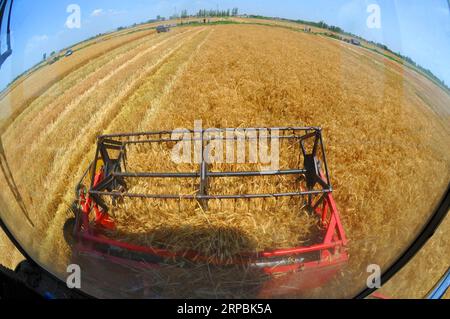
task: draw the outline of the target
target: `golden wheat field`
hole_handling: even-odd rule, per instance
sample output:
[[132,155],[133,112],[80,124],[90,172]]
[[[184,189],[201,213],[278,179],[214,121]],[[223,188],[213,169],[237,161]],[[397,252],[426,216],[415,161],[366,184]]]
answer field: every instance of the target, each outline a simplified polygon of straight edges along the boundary
[[[113,39],[115,44],[102,43],[108,48],[70,67],[60,61],[39,71],[52,78],[52,68],[65,69],[58,78],[45,80],[46,85],[37,82],[27,83],[38,93],[24,99],[13,88],[0,103],[12,105],[14,117],[4,122],[2,139],[9,164],[35,226],[31,228],[20,219],[12,197],[0,198],[2,206],[6,207],[4,219],[15,222],[10,227],[17,233],[25,234],[19,240],[45,263],[51,262],[57,271],[69,261],[70,251],[63,238],[62,227],[69,214],[66,210],[74,199],[74,187],[95,155],[96,138],[99,134],[192,128],[196,120],[202,120],[204,128],[300,126],[319,126],[323,128],[335,199],[349,240],[350,262],[340,277],[331,283],[337,297],[354,293],[354,281],[365,282],[367,264],[389,265],[415,236],[437,203],[450,178],[450,118],[448,108],[450,96],[433,83],[414,71],[373,52],[313,34],[277,27],[239,24],[176,28],[164,35],[148,31]],[[187,239],[192,226],[204,228],[183,243],[208,253],[229,249],[230,254],[245,250],[286,247],[307,241],[309,231],[316,226],[305,214],[291,214],[302,209],[289,201],[268,203],[269,208],[262,203],[244,204],[239,208],[217,204],[207,216],[191,202],[175,209],[168,204],[145,204],[140,201],[124,201],[115,213],[121,227],[119,237],[128,237],[166,226],[167,232],[155,237],[136,240],[154,244],[167,239],[169,233]],[[156,150],[146,150],[131,159],[131,165],[153,164],[160,155]],[[238,225],[250,241],[236,242],[236,232],[223,230]],[[266,190],[274,181],[252,182],[246,190]],[[214,231],[226,237],[212,244],[208,239]],[[329,292],[330,286],[310,292],[312,297]],[[144,182],[133,185],[136,189],[150,189],[149,185]],[[179,237],[171,236],[173,246],[180,241]],[[179,192],[193,191],[188,184],[186,189],[175,189]],[[0,185],[3,189],[7,183],[1,175]],[[267,231],[261,237],[261,226]]]

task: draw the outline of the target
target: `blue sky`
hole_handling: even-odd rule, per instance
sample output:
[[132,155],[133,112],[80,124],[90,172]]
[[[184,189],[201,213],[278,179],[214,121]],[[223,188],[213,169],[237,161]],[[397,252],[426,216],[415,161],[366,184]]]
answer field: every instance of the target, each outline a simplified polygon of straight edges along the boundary
[[[136,22],[142,22],[160,15],[167,17],[186,8],[191,14],[203,8],[212,9],[224,9],[238,7],[241,13],[256,14],[314,21],[324,21],[329,24],[336,25],[347,31],[387,45],[393,50],[409,56],[421,65],[432,70],[436,75],[450,85],[450,17],[448,0],[309,0],[287,0],[283,1],[265,0],[254,1],[246,0],[199,0],[193,1],[183,0],[173,1],[127,0],[15,0],[12,19],[13,55],[0,69],[0,90],[4,88],[13,78],[41,60],[44,52],[48,54],[54,50],[59,50],[99,33],[109,31],[121,26],[130,25]],[[71,4],[78,4],[81,10],[81,28],[67,28],[66,21],[69,15],[66,8]],[[381,29],[368,28],[366,21],[370,14],[366,9],[374,3],[380,7]]]

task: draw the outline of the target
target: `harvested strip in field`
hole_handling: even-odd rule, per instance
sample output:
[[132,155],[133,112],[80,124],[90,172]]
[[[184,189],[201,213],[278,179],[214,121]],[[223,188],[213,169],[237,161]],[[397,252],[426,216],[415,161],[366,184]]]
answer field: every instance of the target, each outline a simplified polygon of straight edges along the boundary
[[[70,76],[66,79],[61,81],[63,88],[66,88],[65,80],[71,85],[72,81],[78,81],[78,85],[68,91],[59,98],[56,98],[54,102],[49,104],[30,105],[29,111],[37,107],[39,116],[34,117],[36,112],[30,112],[31,118],[20,118],[14,123],[21,123],[23,127],[32,118],[31,125],[25,131],[29,134],[18,138],[25,146],[27,151],[29,151],[29,136],[33,136],[34,140],[33,146],[39,145],[43,143],[43,139],[48,139],[49,134],[58,127],[58,123],[64,120],[64,117],[68,111],[75,108],[94,92],[98,84],[103,83],[114,74],[114,70],[128,62],[138,54],[144,52],[158,43],[163,39],[152,37],[149,39],[145,39],[133,49],[127,46],[124,49],[120,48],[100,59],[94,61],[81,70],[81,74],[75,74],[75,77]],[[13,136],[6,136],[6,145],[8,145],[8,141],[16,141]],[[45,107],[45,110],[40,112],[38,105]],[[85,72],[91,76],[83,78]],[[38,127],[34,128],[33,123],[37,123]],[[20,151],[16,156],[21,156]],[[76,88],[81,88],[79,92]],[[35,152],[35,149],[30,150]]]
[[137,130],[144,131],[148,129],[153,123],[154,115],[158,113],[159,109],[162,105],[162,100],[164,100],[167,96],[171,94],[174,85],[179,82],[181,75],[185,72],[187,67],[197,55],[202,48],[209,40],[214,33],[216,29],[212,29],[199,45],[197,46],[195,50],[190,56],[179,68],[177,73],[168,81],[164,87],[163,94],[158,97],[159,98],[152,102],[152,107],[148,109],[144,117],[140,121],[139,126],[137,126]]
[[125,61],[138,52],[133,50],[141,50],[145,47],[147,43],[157,40],[154,34],[121,46],[95,59],[73,72],[60,81],[55,84],[31,103],[27,109],[19,116],[15,120],[11,125],[3,137],[6,149],[10,145],[9,142],[13,141],[16,148],[15,152],[21,155],[21,148],[28,147],[27,140],[28,142],[32,136],[35,140],[39,135],[45,134],[47,125],[54,122],[64,109],[76,99],[80,100],[85,92],[91,87],[93,82],[103,77],[108,70],[108,66],[120,63],[119,58],[125,57]]
[[[59,117],[57,122],[47,127],[48,133],[42,141],[34,141],[29,148],[38,151],[39,156],[35,158],[25,158],[25,166],[32,171],[19,171],[17,175],[18,181],[26,180],[28,184],[32,180],[37,180],[36,187],[27,187],[31,198],[35,198],[36,194],[41,192],[43,187],[49,191],[56,186],[53,175],[61,176],[62,171],[58,170],[58,165],[67,165],[67,153],[71,154],[67,146],[71,145],[75,151],[80,152],[80,144],[76,143],[78,139],[90,137],[93,142],[94,134],[92,123],[98,123],[95,114],[102,111],[102,104],[110,107],[115,105],[133,89],[133,83],[138,83],[140,78],[135,75],[137,70],[142,76],[153,67],[152,60],[147,56],[165,49],[180,35],[175,35],[149,47],[118,67],[111,66],[108,75],[93,85],[88,94],[78,103],[84,107],[82,108],[70,104]],[[42,163],[51,161],[53,166],[48,166],[49,170],[34,170],[33,167],[42,167]],[[91,135],[82,135],[82,129],[89,130]],[[112,91],[100,89],[105,86],[109,87]],[[60,134],[61,128],[65,131],[65,135]],[[149,68],[142,68],[143,63]],[[45,201],[38,203],[44,206]],[[51,140],[51,145],[45,142]],[[73,122],[73,118],[78,119]],[[23,178],[21,174],[26,174]]]
[[[136,56],[126,64],[118,68],[112,73],[110,78],[99,85],[107,85],[112,88],[113,94],[106,90],[101,90],[89,98],[88,103],[83,110],[88,110],[92,113],[83,115],[86,117],[85,126],[71,132],[74,138],[69,141],[66,139],[60,139],[62,142],[71,142],[67,145],[66,154],[60,154],[64,159],[55,163],[48,176],[48,180],[51,181],[51,176],[60,174],[63,171],[77,167],[76,163],[85,155],[86,149],[89,149],[94,142],[96,137],[101,131],[102,125],[115,116],[116,112],[120,111],[123,101],[127,100],[137,87],[141,85],[146,75],[152,72],[167,57],[176,50],[171,47],[173,39],[170,38],[157,44]],[[146,55],[153,52],[154,56],[150,59]],[[73,109],[82,116],[82,110]],[[104,107],[98,109],[97,105],[103,105]],[[54,188],[60,185],[50,185]],[[159,54],[163,54],[161,59]],[[70,122],[68,125],[73,126]]]
[[[57,236],[66,216],[67,205],[73,200],[73,192],[66,186],[69,184],[75,184],[81,175],[85,168],[79,163],[86,163],[87,167],[89,156],[93,152],[92,148],[95,144],[95,138],[109,122],[110,118],[114,118],[130,98],[133,99],[133,94],[129,95],[125,95],[115,103],[111,104],[106,108],[99,112],[94,116],[71,146],[70,156],[61,165],[61,170],[54,170],[55,175],[60,171],[67,172],[71,172],[67,180],[53,185],[51,193],[57,195],[54,197],[50,197],[43,205],[45,211],[51,211],[56,212],[56,216],[48,227],[55,230],[49,233],[44,243],[51,247],[53,236]],[[208,34],[202,29],[193,29],[175,46],[170,47],[164,51],[154,55],[156,60],[152,65],[150,62],[148,68],[141,70],[140,76],[134,79],[134,86],[128,87],[128,91],[133,92],[139,88],[148,74],[156,74],[153,76],[171,76],[172,72],[176,72],[178,66],[190,56],[195,49],[205,38]],[[153,71],[165,68],[172,71],[168,73],[164,72],[160,73]],[[59,253],[63,254],[67,249],[63,244]],[[173,61],[179,61],[173,64],[168,62]],[[53,251],[46,251],[46,253],[53,253]],[[80,148],[81,144],[85,148]]]
[[[190,52],[190,56],[185,60],[173,59],[169,61],[161,68],[157,70],[154,74],[150,74],[144,83],[127,102],[122,108],[121,112],[115,117],[104,131],[104,134],[118,132],[137,131],[145,121],[146,114],[154,112],[158,108],[158,103],[163,96],[170,93],[171,87],[181,73],[184,72],[185,68],[198,51],[211,36],[215,29],[211,29],[204,39],[199,43],[194,51]],[[174,74],[173,70],[177,70]]]
[[10,87],[0,100],[0,111],[9,110],[10,115],[9,118],[1,122],[3,128],[8,126],[20,113],[24,111],[33,100],[44,92],[52,85],[63,78],[75,69],[89,62],[90,59],[94,59],[104,54],[109,51],[155,32],[154,30],[149,30],[112,38],[110,41],[96,43],[83,49],[81,54],[76,53],[67,60],[65,59],[50,65],[41,64],[39,68],[21,78]]

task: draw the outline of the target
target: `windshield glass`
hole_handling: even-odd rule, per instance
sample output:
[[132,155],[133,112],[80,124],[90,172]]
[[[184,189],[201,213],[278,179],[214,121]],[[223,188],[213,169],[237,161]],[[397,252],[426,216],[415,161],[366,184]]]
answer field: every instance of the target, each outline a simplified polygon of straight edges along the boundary
[[[352,297],[368,286],[379,284],[377,276],[390,266],[417,236],[441,200],[450,180],[450,17],[448,1],[240,1],[50,1],[2,0],[0,94],[0,217],[24,249],[39,264],[64,281],[79,268],[81,290],[96,297],[169,298],[271,298]],[[0,251],[3,259],[10,254],[9,248]]]

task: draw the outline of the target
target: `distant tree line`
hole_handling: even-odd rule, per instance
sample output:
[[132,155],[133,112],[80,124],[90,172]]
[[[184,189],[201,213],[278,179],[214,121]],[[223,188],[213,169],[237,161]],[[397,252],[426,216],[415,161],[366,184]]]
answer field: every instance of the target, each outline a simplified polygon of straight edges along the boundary
[[238,16],[239,12],[239,9],[237,8],[232,8],[234,9],[220,10],[209,10],[203,9],[198,11],[196,15],[196,17],[202,17],[200,18],[211,17],[223,17]]
[[200,10],[196,13],[192,15],[188,13],[187,9],[182,10],[180,14],[175,14],[169,17],[171,19],[180,19],[178,18],[185,19],[191,17],[203,18],[210,17],[234,17],[239,15],[239,10],[238,8],[234,8],[232,9],[220,10],[216,10],[210,9],[212,10],[202,9]]
[[306,24],[308,25],[324,29],[326,29],[333,32],[340,33],[344,33],[344,30],[343,30],[339,27],[333,25],[329,25],[326,23],[322,21],[315,23],[317,22],[308,22],[306,23],[306,21],[297,20],[298,23]]
[[297,23],[310,26],[328,30],[336,33],[345,34],[349,34],[339,27],[333,25],[329,25],[326,23],[322,21],[318,22],[307,21],[301,20],[293,20],[282,18],[275,18],[267,17],[259,15],[251,15],[248,17],[253,18],[261,19],[282,20]]

